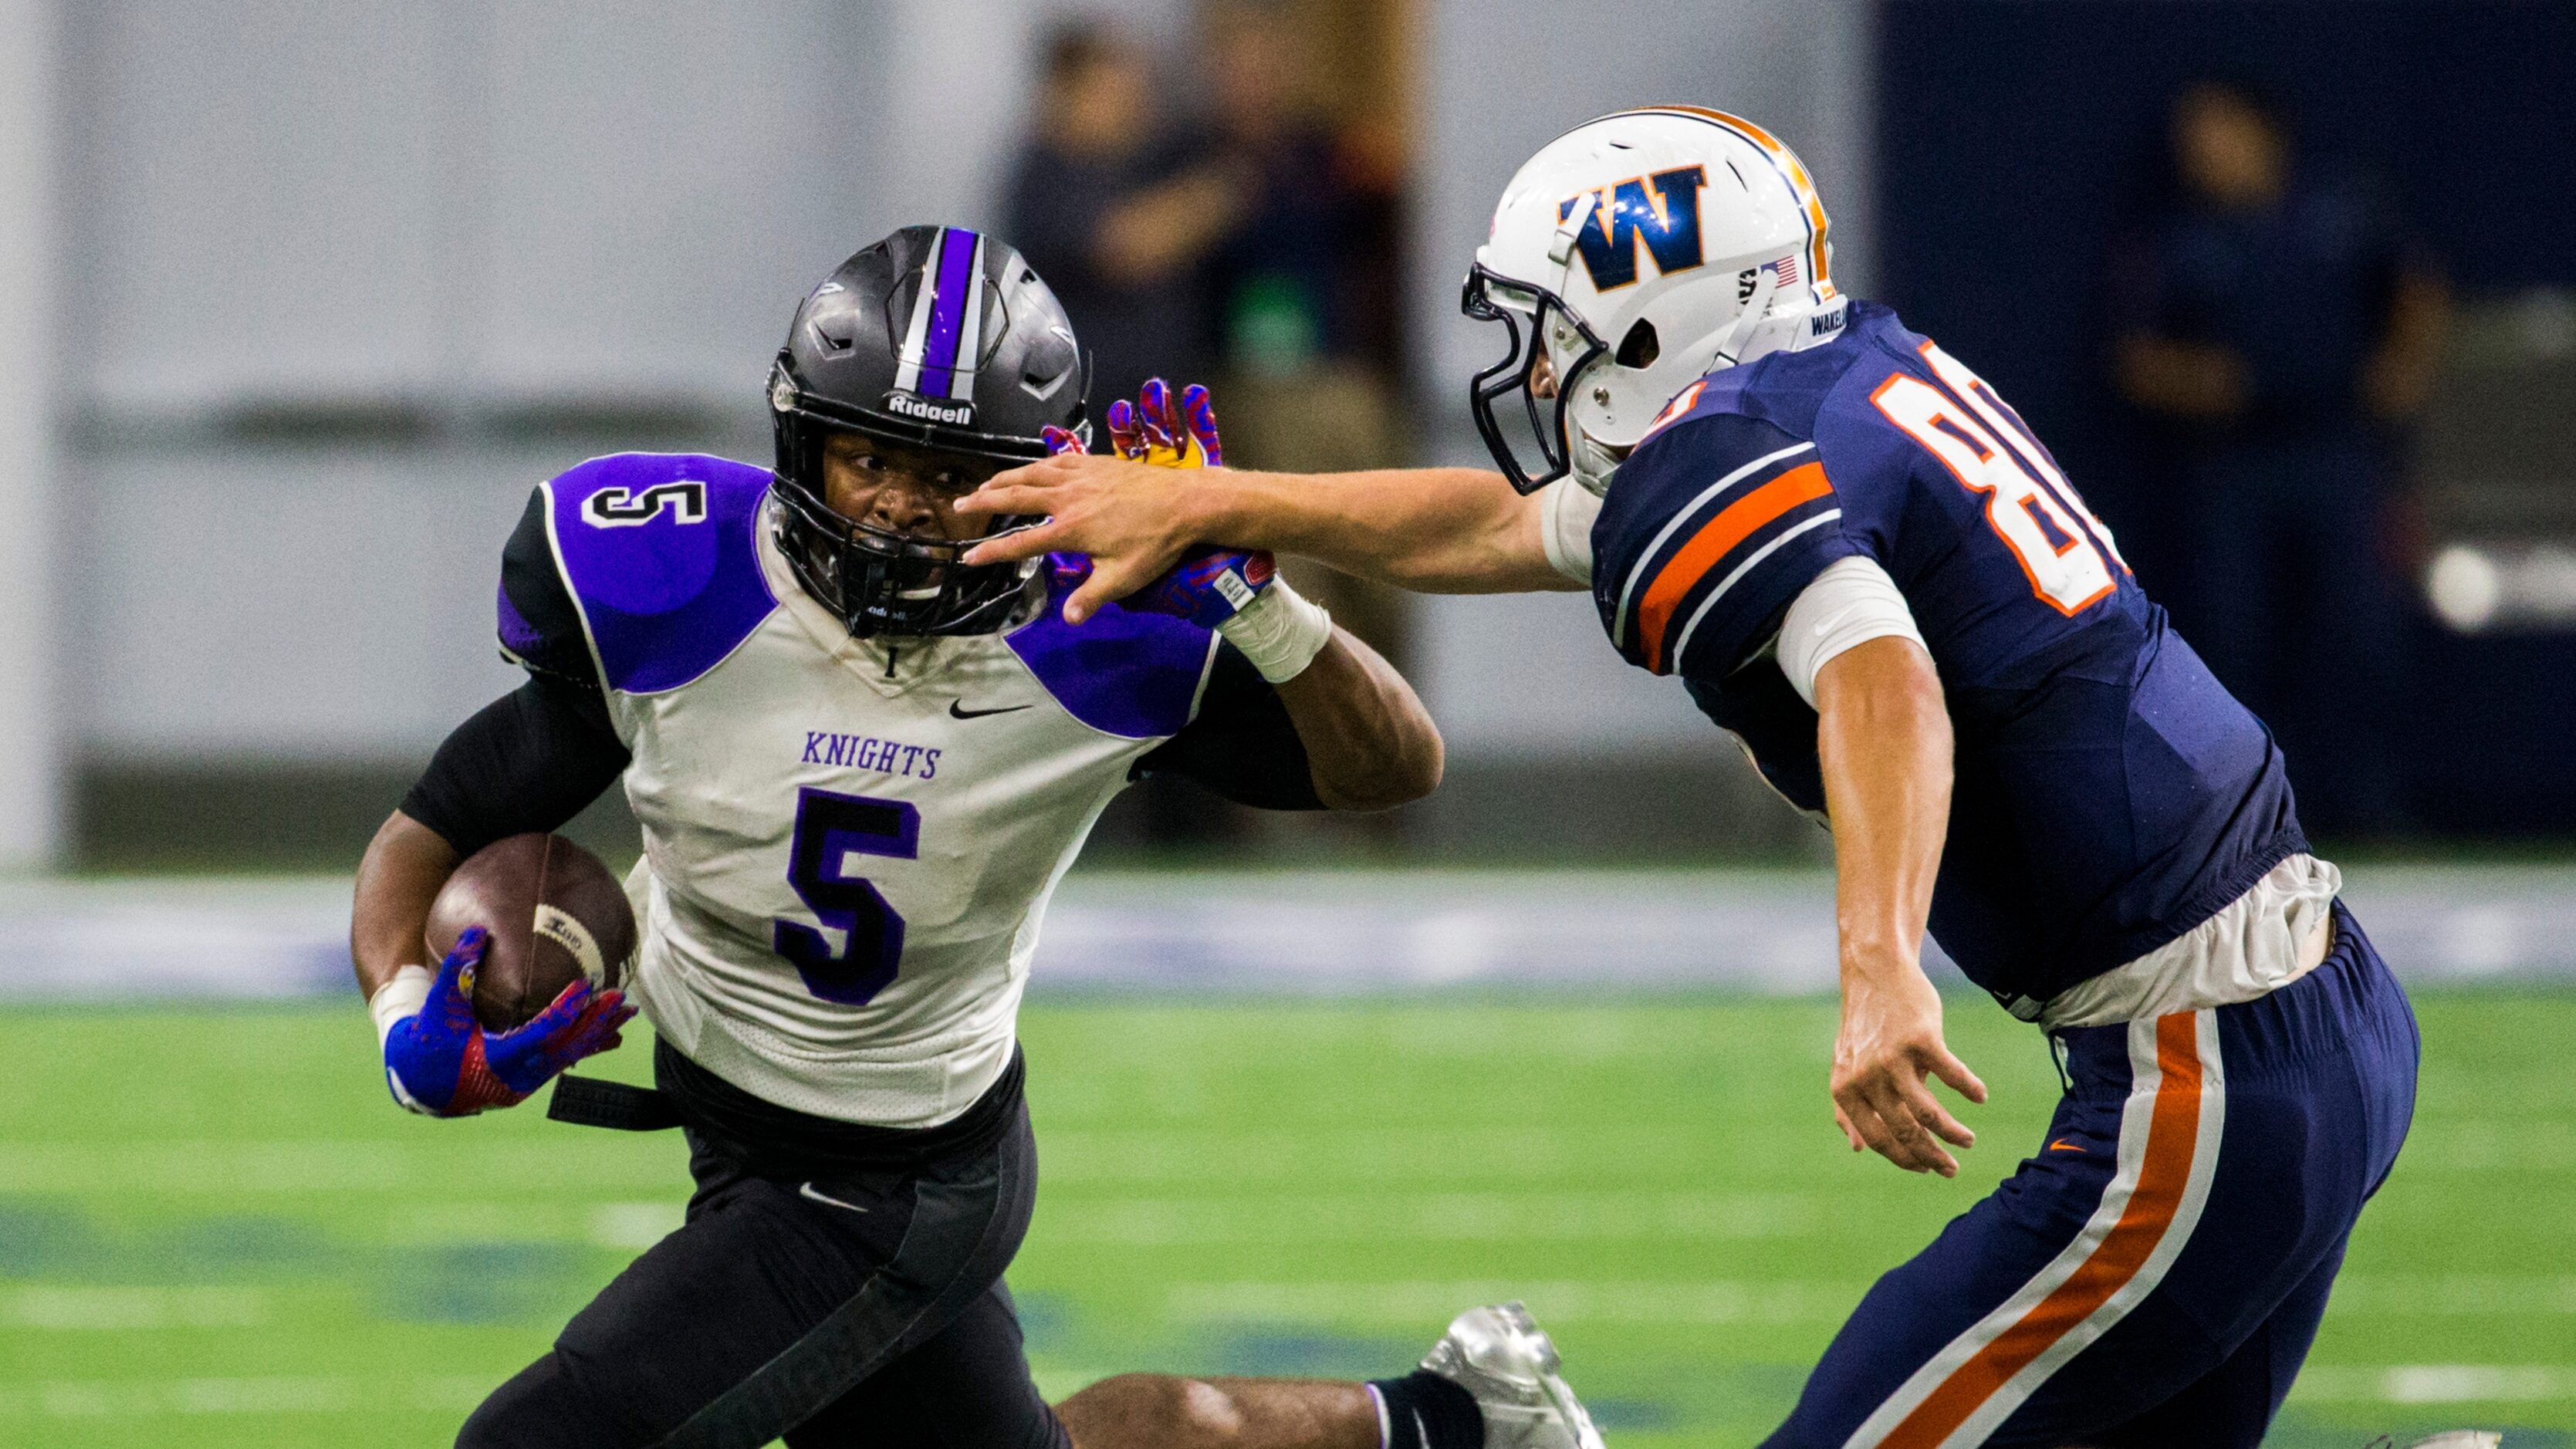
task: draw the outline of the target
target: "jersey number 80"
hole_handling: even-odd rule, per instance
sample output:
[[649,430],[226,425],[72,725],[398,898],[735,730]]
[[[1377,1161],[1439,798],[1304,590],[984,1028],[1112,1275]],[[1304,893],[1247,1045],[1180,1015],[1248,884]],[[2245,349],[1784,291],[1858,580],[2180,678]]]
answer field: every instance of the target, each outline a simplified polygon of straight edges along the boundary
[[2109,529],[2094,516],[2026,426],[1981,377],[1927,340],[1921,352],[1944,388],[1903,372],[1890,376],[1871,396],[1883,416],[1935,456],[1964,487],[1987,495],[1985,511],[1989,525],[2016,558],[2037,596],[2070,617],[2114,592],[2113,566],[2127,572]]

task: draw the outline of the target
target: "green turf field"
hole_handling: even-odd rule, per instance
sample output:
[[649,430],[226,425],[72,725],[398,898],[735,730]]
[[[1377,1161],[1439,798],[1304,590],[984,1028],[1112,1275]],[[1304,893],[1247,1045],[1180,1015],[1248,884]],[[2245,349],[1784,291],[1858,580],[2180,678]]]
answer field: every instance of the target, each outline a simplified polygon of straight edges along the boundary
[[[1012,1277],[1050,1393],[1129,1367],[1364,1376],[1400,1371],[1467,1302],[1518,1292],[1555,1332],[1616,1446],[1747,1445],[1786,1407],[1809,1361],[1872,1276],[1915,1248],[2034,1144],[2056,1086],[2038,1035],[1975,999],[1953,1002],[1952,1041],[1996,1091],[1961,1181],[1920,1180],[1842,1151],[1821,1095],[1833,1010],[1820,1002],[1517,999],[1499,1003],[1047,1006],[1024,1018],[1044,1171],[1036,1228]],[[368,1024],[352,1003],[264,1009],[0,1012],[0,1445],[441,1446],[483,1391],[539,1351],[561,1318],[675,1218],[684,1187],[679,1141],[552,1125],[528,1109],[464,1123],[428,1123],[393,1110],[373,1075]],[[2359,1238],[2311,1368],[2274,1443],[2357,1448],[2371,1432],[2474,1422],[2532,1427],[2509,1445],[2566,1445],[2576,1424],[2576,1120],[2562,1060],[2576,1033],[2576,994],[2486,994],[2421,999],[2429,1057],[2414,1141]],[[631,1073],[647,1055],[633,1043],[610,1062]]]

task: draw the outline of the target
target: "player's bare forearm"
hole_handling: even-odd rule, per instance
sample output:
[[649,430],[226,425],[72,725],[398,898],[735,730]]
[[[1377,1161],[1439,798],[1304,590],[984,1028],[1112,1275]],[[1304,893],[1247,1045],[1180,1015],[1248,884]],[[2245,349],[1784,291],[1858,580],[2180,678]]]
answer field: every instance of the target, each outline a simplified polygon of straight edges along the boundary
[[980,564],[1066,550],[1088,554],[1096,565],[1092,577],[1067,601],[1066,618],[1077,623],[1103,602],[1123,597],[1160,575],[1194,545],[1213,544],[1303,555],[1352,574],[1429,592],[1500,592],[1577,588],[1546,562],[1538,500],[1519,495],[1496,473],[1470,469],[1408,469],[1339,474],[1288,474],[1229,469],[1174,471],[1105,456],[1074,454],[1047,459],[999,474],[958,506],[959,513],[1046,515],[1042,525],[978,546],[969,559]]
[[1855,1150],[1866,1146],[1909,1170],[1955,1175],[1957,1162],[1941,1145],[1969,1146],[1974,1136],[1929,1093],[1925,1078],[1937,1076],[1972,1101],[1984,1101],[1984,1085],[1948,1051],[1942,1036],[1940,998],[1920,968],[1919,953],[1945,838],[1953,776],[1952,735],[1938,676],[1928,655],[1912,640],[1890,637],[1864,643],[1830,660],[1818,674],[1819,753],[1837,864],[1837,917],[1843,1009],[1832,1082],[1837,1118]]
[[391,814],[369,845],[358,869],[352,917],[351,952],[362,994],[371,997],[404,966],[423,964],[426,925],[432,903],[460,860],[446,839],[398,810]]
[[1343,571],[1425,593],[1492,593],[1581,588],[1549,565],[1542,538],[1539,500],[1516,493],[1498,472],[1464,468],[1422,468],[1335,474],[1242,473],[1237,487],[1209,501],[1205,527],[1231,538],[1236,533],[1262,533],[1261,547],[1316,559]]
[[1334,810],[1369,811],[1388,809],[1426,796],[1440,782],[1445,747],[1436,726],[1409,683],[1368,645],[1336,626],[1331,639],[1305,670],[1275,687],[1308,754],[1310,772],[1319,797]]

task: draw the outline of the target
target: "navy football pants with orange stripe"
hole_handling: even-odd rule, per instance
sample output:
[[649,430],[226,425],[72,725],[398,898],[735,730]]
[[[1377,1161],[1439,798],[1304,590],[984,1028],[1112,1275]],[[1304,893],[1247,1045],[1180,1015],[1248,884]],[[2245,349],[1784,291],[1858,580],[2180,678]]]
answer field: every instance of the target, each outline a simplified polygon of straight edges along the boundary
[[2405,996],[2351,916],[2337,904],[2335,945],[2320,968],[2257,1002],[2062,1033],[2071,1085],[2041,1151],[1920,1254],[1878,1281],[1813,1373],[1790,1420],[1766,1443],[1785,1449],[1928,1449],[2258,1445],[2310,1347],[2353,1224],[2393,1164],[2412,1117],[2418,1054],[2417,1029]]

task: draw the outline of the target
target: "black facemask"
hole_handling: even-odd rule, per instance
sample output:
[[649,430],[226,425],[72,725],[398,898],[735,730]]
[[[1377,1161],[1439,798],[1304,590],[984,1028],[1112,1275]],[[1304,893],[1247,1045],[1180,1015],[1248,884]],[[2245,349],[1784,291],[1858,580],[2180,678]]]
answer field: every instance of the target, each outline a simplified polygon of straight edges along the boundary
[[[1528,494],[1573,473],[1568,412],[1571,380],[1581,378],[1586,367],[1609,350],[1557,296],[1542,289],[1507,280],[1478,265],[1471,269],[1462,293],[1461,311],[1477,321],[1502,321],[1508,333],[1507,355],[1471,379],[1470,412],[1500,471],[1520,493]],[[1554,397],[1542,397],[1537,385],[1539,364],[1547,355],[1545,335],[1551,324],[1572,331],[1584,347],[1555,377]],[[1497,291],[1515,294],[1519,307],[1496,299]],[[1521,407],[1508,406],[1517,393]]]

